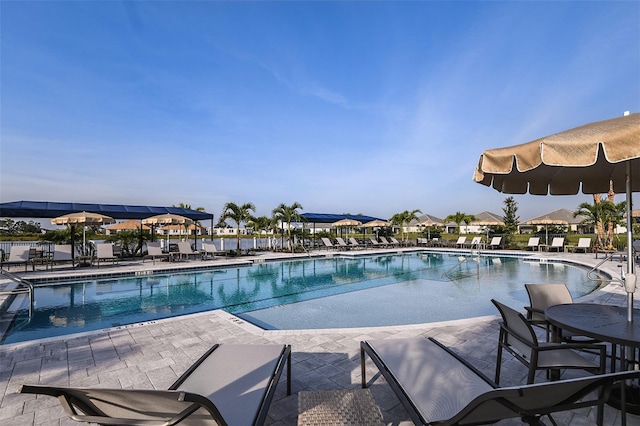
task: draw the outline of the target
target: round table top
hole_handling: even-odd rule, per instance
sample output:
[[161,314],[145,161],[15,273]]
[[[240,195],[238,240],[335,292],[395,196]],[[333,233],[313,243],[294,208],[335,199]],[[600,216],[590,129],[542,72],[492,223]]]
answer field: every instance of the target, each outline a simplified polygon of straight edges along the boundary
[[575,303],[551,306],[545,310],[546,319],[553,325],[578,334],[621,345],[640,348],[640,309],[634,309],[633,314],[634,321],[630,323],[627,320],[627,307],[598,304]]

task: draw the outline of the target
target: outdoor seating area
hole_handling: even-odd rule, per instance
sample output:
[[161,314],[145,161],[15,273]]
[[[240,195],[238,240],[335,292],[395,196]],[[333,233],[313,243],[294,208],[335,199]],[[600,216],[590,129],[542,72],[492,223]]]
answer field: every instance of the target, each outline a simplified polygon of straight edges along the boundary
[[[602,344],[579,344],[597,350],[598,354],[577,352],[577,344],[555,343],[557,350],[568,353],[571,362],[548,364],[543,354],[551,352],[551,345],[538,339],[545,339],[548,324],[536,331],[522,313],[526,307],[510,307],[494,302],[503,312],[502,320],[489,318],[407,326],[307,331],[263,330],[219,310],[149,323],[139,327],[111,329],[82,336],[61,337],[52,342],[34,342],[11,347],[13,362],[20,358],[19,351],[33,351],[34,347],[64,344],[67,358],[73,358],[89,341],[109,345],[104,350],[113,352],[128,367],[117,373],[112,363],[96,357],[90,374],[117,374],[117,381],[107,381],[105,386],[82,385],[88,382],[72,379],[63,383],[47,381],[47,363],[42,363],[38,383],[17,375],[15,385],[6,389],[9,396],[20,386],[25,398],[33,392],[69,399],[53,415],[95,422],[104,415],[127,421],[132,412],[143,413],[146,420],[160,416],[164,420],[177,415],[215,417],[216,409],[225,420],[236,415],[224,410],[224,395],[237,395],[226,384],[220,397],[206,389],[218,383],[201,378],[223,376],[243,387],[253,368],[244,364],[265,346],[291,347],[279,371],[287,365],[287,373],[280,379],[272,378],[274,390],[261,392],[260,400],[273,391],[270,402],[263,403],[262,421],[240,424],[312,424],[318,416],[348,418],[365,418],[373,424],[406,424],[408,420],[424,422],[437,421],[447,424],[484,418],[490,406],[493,420],[510,419],[516,424],[550,414],[558,424],[583,424],[585,417],[598,424],[618,424],[622,412],[602,403],[623,379],[639,378],[640,372],[605,372]],[[145,350],[146,345],[162,349],[163,357],[181,367],[170,370],[193,381],[172,380],[174,385],[155,378],[168,364],[144,361],[159,349]],[[212,353],[239,345],[252,353],[252,357],[231,354],[214,361],[206,350],[219,342],[221,346]],[[603,302],[624,304],[624,290],[610,285],[605,292],[599,291]],[[524,349],[514,337],[522,334],[521,330],[529,330],[531,338],[524,347],[529,351],[523,361],[512,353]],[[98,412],[82,410],[82,398],[100,400],[105,406]],[[51,414],[52,406],[40,398],[29,403]],[[159,414],[147,406],[161,400],[167,411]],[[532,299],[530,313],[545,311]],[[640,417],[627,413],[630,424],[640,424]],[[112,412],[107,407],[124,402],[125,408]],[[140,352],[145,354],[135,363],[131,357]],[[285,391],[284,378],[291,387],[291,395]],[[150,379],[156,391],[146,391]],[[104,268],[122,268],[122,262]],[[566,396],[560,401],[554,399],[560,392]],[[553,376],[558,368],[564,370],[559,377]],[[364,385],[369,392],[355,392]],[[380,381],[374,369],[383,373]],[[581,258],[585,254],[565,254]],[[192,261],[205,264],[207,259]],[[445,375],[439,380],[434,373]],[[502,356],[502,350],[513,356]],[[487,379],[496,374],[496,381]]]

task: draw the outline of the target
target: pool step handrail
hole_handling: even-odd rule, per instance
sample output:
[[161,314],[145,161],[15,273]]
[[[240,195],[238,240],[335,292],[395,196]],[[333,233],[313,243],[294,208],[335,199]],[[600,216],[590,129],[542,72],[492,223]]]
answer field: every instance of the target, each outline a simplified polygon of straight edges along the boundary
[[[606,253],[602,261],[601,261],[587,272],[587,278],[593,281],[600,281],[602,278],[597,275],[596,273],[599,269],[601,265],[608,261],[612,261],[612,260],[615,255],[620,255],[614,252],[612,253]],[[624,280],[622,276],[618,278],[611,276],[611,281],[616,282],[624,286]],[[621,270],[621,274],[625,271]]]
[[13,288],[0,289],[0,296],[15,296],[21,294],[28,294],[29,300],[29,318],[31,318],[33,314],[34,304],[34,288],[33,284],[29,281],[22,278],[8,271],[3,268],[0,268],[0,275],[4,276],[11,281],[17,285]]
[[463,256],[458,256],[458,263],[452,267],[444,273],[443,272],[443,276],[447,276],[445,277],[452,279],[449,277],[449,273],[453,271],[454,269],[459,268],[462,264],[467,262],[467,258]]

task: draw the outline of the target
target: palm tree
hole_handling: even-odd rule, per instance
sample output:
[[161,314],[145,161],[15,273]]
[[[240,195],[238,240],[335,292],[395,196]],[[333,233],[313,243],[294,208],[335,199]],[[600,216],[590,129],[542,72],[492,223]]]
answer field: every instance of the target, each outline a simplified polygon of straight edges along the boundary
[[609,218],[613,218],[613,214],[616,210],[616,206],[608,200],[601,200],[593,204],[585,202],[581,203],[573,214],[574,217],[581,216],[585,218],[579,223],[593,226],[596,232],[596,243],[601,246],[603,245],[604,235],[604,223],[608,222]]
[[282,203],[272,211],[273,218],[278,221],[283,225],[285,222],[287,225],[287,232],[289,244],[292,253],[294,248],[291,242],[291,222],[300,222],[304,219],[298,211],[298,209],[303,209],[302,205],[296,201],[292,205],[288,206],[286,204]]
[[273,222],[272,219],[266,216],[258,216],[260,217],[255,217],[250,221],[249,221],[247,225],[252,228],[260,235],[262,231],[265,231],[265,239],[267,238],[269,229],[271,228]]
[[444,220],[445,223],[452,222],[456,223],[457,227],[457,234],[460,235],[460,225],[464,222],[467,226],[471,222],[476,219],[474,215],[470,215],[459,211],[454,214],[447,216]]
[[416,209],[411,211],[406,210],[400,213],[395,214],[388,220],[393,224],[399,226],[401,235],[401,240],[405,241],[404,240],[404,224],[409,223],[413,220],[417,220],[417,214],[422,213],[420,209]]
[[236,203],[230,202],[224,205],[222,213],[220,217],[220,222],[223,222],[228,219],[234,221],[236,224],[236,234],[237,244],[236,255],[241,255],[240,242],[240,223],[248,223],[254,219],[251,212],[255,212],[255,207],[253,203],[246,203],[239,206]]

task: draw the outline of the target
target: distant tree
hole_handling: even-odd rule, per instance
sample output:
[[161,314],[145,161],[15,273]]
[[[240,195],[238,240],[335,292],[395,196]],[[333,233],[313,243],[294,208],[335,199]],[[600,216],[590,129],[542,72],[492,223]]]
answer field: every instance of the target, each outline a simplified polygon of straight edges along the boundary
[[278,221],[282,224],[287,223],[287,232],[289,244],[292,253],[294,249],[291,239],[291,222],[299,222],[303,220],[303,216],[298,211],[298,209],[303,209],[302,204],[295,202],[291,205],[287,205],[282,203],[272,211],[272,216],[275,221]]
[[417,214],[422,213],[420,209],[416,209],[411,211],[406,210],[400,213],[395,214],[388,220],[393,224],[400,228],[401,240],[403,241],[405,240],[404,235],[404,225],[409,223],[413,220],[417,220]]
[[112,242],[116,243],[121,247],[123,256],[128,257],[142,255],[142,249],[144,242],[149,241],[151,236],[150,231],[137,229],[135,230],[122,230],[106,237],[106,240]]
[[579,223],[583,224],[593,226],[596,231],[596,244],[602,246],[604,243],[604,224],[613,213],[617,207],[614,204],[607,200],[600,200],[598,202],[594,202],[594,204],[584,202],[579,205],[577,210],[573,212],[573,217],[582,216],[584,219]]
[[504,225],[504,229],[510,234],[514,234],[517,230],[519,223],[519,216],[517,216],[518,205],[514,198],[510,196],[504,200],[504,205],[503,210],[504,214],[503,219]]
[[42,232],[40,222],[31,221],[27,222],[23,221],[16,221],[6,218],[8,219],[0,219],[0,233],[9,235],[18,234],[39,234]]
[[273,227],[273,222],[271,218],[266,216],[258,216],[260,217],[255,217],[246,224],[250,227],[260,235],[264,230],[265,234],[265,238],[267,238],[269,230]]
[[236,255],[241,256],[240,239],[240,224],[250,222],[253,218],[251,212],[255,212],[255,207],[253,203],[247,203],[240,205],[230,202],[224,205],[222,213],[220,216],[220,222],[223,222],[228,219],[236,223],[236,234],[237,246]]
[[467,225],[477,218],[473,215],[467,214],[459,211],[454,214],[447,216],[444,220],[445,223],[452,222],[456,223],[457,230],[457,234],[460,235],[460,227],[463,222]]

